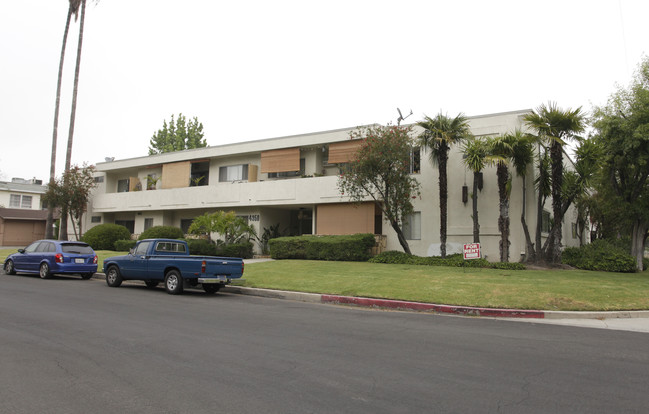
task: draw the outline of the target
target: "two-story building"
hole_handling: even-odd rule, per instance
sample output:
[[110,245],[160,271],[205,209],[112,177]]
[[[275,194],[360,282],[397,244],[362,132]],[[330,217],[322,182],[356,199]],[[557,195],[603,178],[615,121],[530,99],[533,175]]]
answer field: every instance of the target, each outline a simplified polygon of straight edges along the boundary
[[[360,141],[350,140],[349,133],[353,128],[336,130],[230,144],[121,160],[109,160],[97,164],[96,180],[98,185],[91,199],[84,229],[102,223],[124,224],[135,236],[151,226],[164,225],[177,226],[186,231],[195,217],[215,210],[232,211],[245,218],[262,234],[265,228],[279,224],[281,230],[291,235],[372,233],[382,236],[388,250],[401,250],[396,235],[373,202],[354,204],[341,193],[337,186],[341,164],[349,162]],[[413,150],[411,172],[421,184],[422,196],[414,201],[415,210],[404,229],[413,253],[422,256],[439,254],[439,204],[437,167],[430,162],[429,153],[424,148]],[[448,253],[460,252],[462,244],[472,242],[472,210],[469,191],[472,187],[472,173],[463,165],[461,148],[454,147],[449,155],[448,170]],[[497,226],[499,210],[495,167],[488,167],[483,174],[483,185],[479,195],[479,212],[483,250],[490,260],[497,260],[500,236]],[[522,127],[522,118],[529,110],[469,117],[472,133],[477,136],[492,136],[509,132]],[[525,252],[525,241],[520,222],[522,199],[522,180],[514,174],[510,201],[511,233],[510,261],[518,261]],[[532,232],[536,223],[534,176],[531,168],[527,180],[527,205],[524,213]],[[570,231],[571,225],[564,225],[563,245],[575,245],[579,242]],[[422,131],[415,125],[414,135]]]
[[41,198],[48,188],[43,185],[41,180],[31,179],[13,178],[11,182],[0,181],[0,246],[25,246],[33,241],[43,238],[45,234],[47,211],[43,209]]

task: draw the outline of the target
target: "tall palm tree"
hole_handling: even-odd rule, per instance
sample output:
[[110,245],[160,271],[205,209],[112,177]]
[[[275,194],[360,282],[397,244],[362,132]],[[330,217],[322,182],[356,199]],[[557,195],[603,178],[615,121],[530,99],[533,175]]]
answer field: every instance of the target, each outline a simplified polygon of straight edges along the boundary
[[[70,117],[69,130],[66,155],[65,167],[65,171],[70,170],[74,129],[76,112],[78,86],[82,47],[85,15],[86,0],[77,0],[81,5],[81,14],[77,52],[73,90],[71,114]],[[61,219],[59,235],[59,240],[68,240],[67,229],[67,225],[68,213],[66,208],[63,208],[61,214]]]
[[561,193],[563,173],[563,147],[567,141],[574,138],[585,129],[585,115],[580,107],[574,110],[570,109],[564,110],[558,107],[556,103],[550,102],[547,106],[543,104],[529,114],[524,117],[525,123],[550,145],[550,155],[552,167],[552,202],[555,225],[550,235],[549,247],[547,251],[547,259],[552,263],[560,263],[561,253],[561,241],[562,231],[561,227],[562,213],[562,204]]
[[509,247],[511,243],[509,239],[510,231],[509,204],[509,198],[511,190],[511,183],[509,169],[509,164],[513,154],[515,140],[513,135],[501,135],[488,139],[489,152],[497,167],[496,171],[499,197],[499,209],[498,228],[501,235],[501,239],[499,244],[500,256],[500,262],[509,262]]
[[470,131],[468,120],[462,113],[458,114],[455,118],[451,118],[441,113],[433,118],[425,116],[423,121],[416,123],[425,130],[419,136],[421,146],[429,149],[431,162],[438,166],[439,176],[440,218],[440,248],[442,257],[446,257],[447,221],[447,204],[448,200],[447,175],[447,169],[448,153],[451,147],[469,137]]
[[478,213],[478,196],[480,176],[483,170],[489,161],[489,158],[487,152],[487,146],[485,141],[474,137],[466,141],[463,146],[463,164],[473,172],[472,216],[473,220],[473,243],[480,243],[480,229]]
[[[58,125],[58,121],[60,106],[60,100],[62,80],[65,52],[70,23],[73,14],[77,20],[81,0],[69,0],[69,6],[66,21],[62,45],[60,59],[58,74],[56,96],[52,143],[50,172],[49,183],[52,186],[55,182],[55,170],[57,145]],[[53,216],[54,206],[48,202],[48,211],[46,225],[46,238],[51,239],[54,237],[53,232]]]
[[534,159],[534,142],[536,137],[530,134],[523,133],[520,129],[516,129],[512,134],[513,144],[513,148],[511,160],[516,173],[522,180],[522,199],[521,222],[526,240],[527,252],[527,260],[533,262],[536,260],[534,245],[532,242],[528,226],[525,218],[527,209],[527,172]]

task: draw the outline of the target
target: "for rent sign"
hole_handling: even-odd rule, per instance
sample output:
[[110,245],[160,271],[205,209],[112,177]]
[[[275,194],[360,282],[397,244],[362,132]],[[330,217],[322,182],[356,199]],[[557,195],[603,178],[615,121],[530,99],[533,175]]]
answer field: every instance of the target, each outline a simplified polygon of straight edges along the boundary
[[470,244],[464,244],[463,252],[464,254],[464,259],[466,260],[473,259],[477,259],[481,258],[480,245],[479,243],[472,243]]

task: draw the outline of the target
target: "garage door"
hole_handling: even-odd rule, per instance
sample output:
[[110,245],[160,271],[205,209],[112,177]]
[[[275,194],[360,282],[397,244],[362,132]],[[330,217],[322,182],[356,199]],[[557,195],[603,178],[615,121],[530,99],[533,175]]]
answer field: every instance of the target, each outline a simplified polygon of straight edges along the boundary
[[41,221],[29,221],[7,220],[4,223],[4,233],[2,243],[5,246],[25,246],[34,241],[44,238],[45,223]]

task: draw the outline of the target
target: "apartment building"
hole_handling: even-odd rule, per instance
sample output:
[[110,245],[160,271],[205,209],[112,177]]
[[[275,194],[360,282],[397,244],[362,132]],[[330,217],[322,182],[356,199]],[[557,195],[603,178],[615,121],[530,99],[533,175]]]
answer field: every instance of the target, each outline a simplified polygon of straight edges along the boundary
[[[265,228],[279,224],[281,230],[293,235],[312,234],[317,235],[367,233],[382,235],[387,250],[401,250],[395,233],[372,201],[358,205],[350,202],[337,188],[341,164],[348,162],[360,143],[349,138],[349,133],[354,127],[336,130],[223,145],[121,160],[109,160],[97,164],[96,180],[97,184],[88,207],[84,229],[103,223],[124,224],[135,236],[152,226],[167,225],[179,227],[186,231],[195,217],[215,210],[232,211],[245,218],[261,235]],[[422,193],[419,199],[414,200],[415,212],[404,227],[412,252],[422,256],[439,254],[439,204],[437,167],[432,165],[428,152],[424,148],[413,150],[411,172],[421,184]],[[472,173],[463,165],[461,148],[453,148],[449,155],[448,170],[448,228],[447,253],[460,252],[462,244],[472,242],[472,210],[471,203]],[[478,198],[483,254],[490,260],[498,260],[498,194],[495,167],[488,167],[483,174],[483,185]],[[525,241],[519,217],[524,213],[530,229],[534,230],[536,215],[532,168],[527,179],[527,211],[522,212],[522,180],[514,174],[510,202],[511,232],[510,261],[518,261],[525,252]],[[472,133],[477,136],[490,136],[510,132],[522,126],[522,118],[529,110],[469,117]],[[563,245],[578,245],[578,241],[565,223]],[[549,221],[549,202],[543,217]],[[415,125],[414,134],[421,132]]]
[[0,246],[25,246],[33,241],[44,237],[47,211],[43,210],[41,198],[48,188],[43,185],[41,180],[31,179],[13,178],[11,182],[0,181]]

